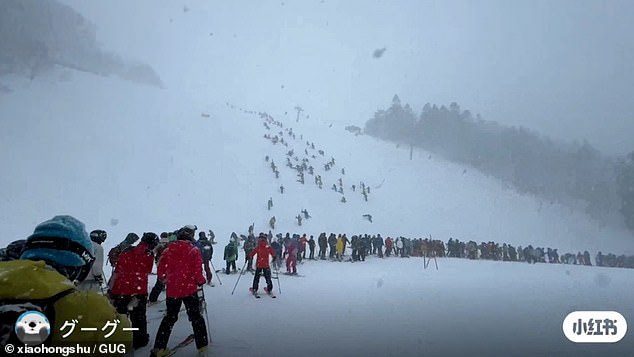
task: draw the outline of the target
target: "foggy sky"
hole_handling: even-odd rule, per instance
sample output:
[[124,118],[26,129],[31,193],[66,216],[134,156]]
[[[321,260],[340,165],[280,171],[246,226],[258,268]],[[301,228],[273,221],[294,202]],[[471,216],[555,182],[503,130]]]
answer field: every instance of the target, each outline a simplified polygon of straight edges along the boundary
[[[182,88],[185,92],[208,93],[210,101],[242,103],[257,110],[273,110],[302,105],[313,119],[361,125],[380,107],[386,108],[395,93],[418,112],[426,102],[445,104],[456,101],[465,109],[507,125],[523,125],[555,138],[567,140],[586,139],[605,153],[624,153],[634,150],[631,138],[634,126],[634,4],[628,1],[338,1],[331,0],[235,1],[185,1],[181,3],[148,0],[95,2],[63,0],[96,24],[98,39],[106,48],[153,65],[169,88]],[[373,50],[387,47],[382,57],[373,58]]]

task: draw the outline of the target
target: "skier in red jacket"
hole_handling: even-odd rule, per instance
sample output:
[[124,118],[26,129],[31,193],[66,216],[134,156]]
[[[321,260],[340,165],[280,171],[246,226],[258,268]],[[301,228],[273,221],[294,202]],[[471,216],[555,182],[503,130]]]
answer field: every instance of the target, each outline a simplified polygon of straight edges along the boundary
[[267,286],[264,291],[268,294],[272,293],[273,285],[271,278],[271,271],[269,261],[269,256],[272,256],[275,261],[276,254],[274,250],[269,246],[267,236],[264,232],[259,234],[259,239],[257,247],[249,253],[250,258],[257,254],[256,266],[256,270],[251,291],[253,294],[257,293],[261,274],[263,273],[266,281]]
[[208,340],[205,321],[200,310],[200,300],[197,293],[199,288],[206,282],[202,272],[202,259],[200,251],[194,244],[195,226],[188,225],[180,229],[177,234],[177,241],[170,243],[163,252],[159,261],[157,275],[167,286],[166,293],[166,314],[159,327],[152,352],[152,356],[162,356],[168,353],[167,346],[172,329],[177,320],[182,303],[184,303],[188,317],[192,325],[197,348],[202,354],[206,351]]
[[143,234],[141,241],[136,247],[131,247],[123,251],[119,254],[115,272],[115,277],[111,293],[113,303],[118,313],[129,315],[133,328],[139,328],[133,332],[133,345],[134,349],[145,347],[149,342],[149,336],[147,332],[147,323],[146,310],[148,294],[148,276],[152,270],[154,260],[153,249],[157,246],[159,239],[155,233],[148,232]]

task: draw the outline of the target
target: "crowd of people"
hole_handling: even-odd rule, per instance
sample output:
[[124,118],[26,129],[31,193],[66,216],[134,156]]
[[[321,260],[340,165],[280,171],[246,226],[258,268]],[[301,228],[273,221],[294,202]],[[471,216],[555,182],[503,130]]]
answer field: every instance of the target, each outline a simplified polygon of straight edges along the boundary
[[[42,340],[43,344],[53,347],[100,343],[118,343],[126,346],[128,352],[147,346],[151,342],[147,327],[147,304],[157,302],[159,295],[165,290],[166,312],[157,331],[151,355],[160,357],[169,355],[168,342],[183,303],[193,330],[194,340],[200,356],[205,355],[209,341],[207,326],[203,284],[212,282],[213,274],[209,266],[214,249],[203,231],[199,233],[199,240],[195,239],[196,226],[188,225],[170,233],[164,232],[159,236],[152,232],[144,232],[140,238],[136,233],[129,233],[124,240],[108,252],[106,262],[102,244],[107,240],[107,232],[97,229],[88,234],[83,223],[71,216],[57,216],[38,225],[27,239],[14,241],[0,252],[0,272],[4,278],[0,282],[0,340],[4,344],[23,345],[14,327],[19,317],[26,312],[35,310],[50,319],[50,335]],[[82,332],[62,336],[62,327],[71,322],[82,324]],[[100,329],[111,321],[119,321],[112,334],[105,336]],[[148,295],[148,279],[153,270],[156,264],[157,282]],[[112,265],[112,276],[106,281],[103,269],[104,263]]]
[[[52,319],[50,333],[44,343],[52,346],[84,343],[119,342],[135,350],[149,345],[151,340],[147,326],[147,307],[160,301],[164,292],[166,310],[155,337],[151,355],[161,357],[169,355],[168,343],[183,304],[190,321],[199,355],[205,355],[210,340],[203,285],[213,286],[214,273],[231,274],[253,272],[252,292],[257,295],[260,277],[264,276],[266,283],[265,292],[271,294],[273,289],[271,265],[277,274],[281,269],[291,276],[298,275],[298,265],[305,260],[327,260],[335,262],[364,262],[369,255],[379,258],[442,257],[536,263],[571,264],[626,268],[634,268],[634,256],[597,253],[593,265],[589,251],[560,254],[557,249],[528,246],[516,247],[506,243],[463,241],[451,238],[446,242],[430,238],[382,237],[381,235],[320,233],[316,237],[303,233],[259,233],[257,237],[251,224],[246,235],[232,233],[223,253],[224,269],[215,270],[212,263],[215,234],[200,231],[196,240],[197,225],[187,225],[171,232],[145,232],[140,235],[131,232],[105,255],[103,245],[107,238],[107,232],[97,228],[88,234],[83,223],[71,216],[57,216],[38,225],[28,238],[14,241],[0,251],[0,343],[21,345],[14,326],[19,316],[28,310],[36,310]],[[305,174],[314,176],[315,185],[321,190],[324,182],[313,165],[316,159],[326,154],[313,143],[307,140],[301,156],[292,149],[286,152],[286,166],[297,173],[297,182],[304,184]],[[84,333],[62,338],[59,333],[63,323],[78,320],[95,328],[113,320],[119,321],[119,329],[107,339],[100,333]],[[265,113],[259,113],[268,132],[264,137],[274,145],[280,144],[287,148],[290,141],[297,140],[297,134]],[[341,197],[340,202],[346,203],[345,194],[358,193],[367,201],[371,189],[363,182],[347,186],[343,184],[345,169],[341,168],[339,177],[331,188]],[[303,209],[295,218],[299,227],[303,219],[311,219],[307,209]],[[323,165],[324,173],[333,169],[336,160],[332,157]],[[279,171],[272,158],[266,155],[272,171],[279,179]],[[157,278],[151,289],[147,284],[155,266]],[[103,269],[105,264],[112,265],[112,274],[107,280]],[[242,249],[244,260],[241,270],[237,263]],[[270,229],[275,229],[276,217],[272,216],[269,222]],[[268,212],[274,208],[272,196],[267,203]],[[362,217],[372,223],[372,215],[366,214]],[[284,130],[273,133],[274,126]]]
[[[0,280],[0,319],[4,334],[0,338],[5,343],[16,342],[17,337],[12,326],[20,314],[25,311],[25,301],[34,301],[28,305],[53,318],[51,335],[46,341],[52,345],[85,341],[100,342],[104,335],[82,334],[80,339],[61,339],[59,335],[61,324],[81,316],[91,316],[81,322],[98,324],[114,319],[121,321],[121,329],[112,341],[119,341],[134,349],[145,347],[151,342],[147,327],[147,306],[158,301],[161,294],[165,292],[166,312],[156,334],[152,351],[153,356],[169,355],[168,342],[183,303],[192,327],[195,342],[201,356],[205,353],[209,340],[205,318],[203,284],[213,284],[213,231],[209,231],[209,237],[201,230],[196,241],[196,225],[187,225],[173,232],[130,234],[105,255],[102,247],[108,233],[99,229],[86,233],[83,223],[70,216],[57,216],[38,225],[27,239],[14,241],[0,251],[0,270],[4,279]],[[524,248],[492,242],[464,242],[451,238],[446,242],[429,238],[383,237],[379,235],[358,234],[350,235],[321,232],[317,237],[305,234],[261,233],[256,237],[251,226],[248,235],[239,235],[234,232],[224,250],[225,268],[217,271],[227,274],[251,271],[254,275],[251,291],[257,293],[261,275],[266,279],[265,292],[270,294],[273,287],[270,259],[276,272],[285,268],[287,275],[298,275],[297,266],[304,260],[320,260],[362,262],[370,255],[379,258],[400,257],[445,257],[516,262],[590,265],[611,267],[634,268],[634,256],[597,253],[592,264],[589,251],[559,255],[557,249],[528,246]],[[156,265],[156,284],[149,290],[148,279]],[[109,264],[113,267],[110,279],[105,279],[103,264]],[[244,255],[243,268],[239,271],[236,264],[241,249]]]
[[[348,238],[347,234],[320,233],[316,241],[313,235],[290,233],[278,233],[274,238],[270,230],[266,239],[277,252],[278,261],[286,257],[287,262],[287,273],[294,273],[295,260],[300,262],[308,256],[308,260],[355,261],[364,261],[367,256],[373,255],[379,257],[443,257],[516,262],[565,264],[625,268],[634,268],[634,256],[597,253],[593,263],[589,251],[560,254],[557,248],[534,247],[530,244],[524,248],[505,243],[501,244],[492,241],[477,243],[473,241],[465,242],[451,238],[446,243],[441,240],[428,238],[382,237],[380,233],[376,235],[360,234]],[[237,261],[238,247],[244,242],[243,250],[247,256],[255,246],[256,238],[252,235],[247,236],[234,234],[225,251],[225,260],[229,248],[233,256]],[[252,270],[252,263],[247,257],[245,264],[247,272]],[[344,260],[348,248],[351,252],[350,256]],[[297,258],[292,252],[297,249]],[[237,272],[234,265],[233,272]],[[224,271],[230,273],[229,268]]]

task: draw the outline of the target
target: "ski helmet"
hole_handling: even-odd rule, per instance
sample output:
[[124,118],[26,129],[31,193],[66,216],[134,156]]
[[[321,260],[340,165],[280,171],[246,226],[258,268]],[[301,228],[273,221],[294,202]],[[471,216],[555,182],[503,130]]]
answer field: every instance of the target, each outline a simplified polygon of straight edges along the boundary
[[126,237],[122,243],[120,243],[120,246],[124,244],[128,246],[130,246],[134,244],[138,239],[139,241],[139,236],[135,233],[133,232],[131,232],[127,234]]
[[6,247],[5,252],[6,260],[16,260],[20,259],[20,257],[24,249],[25,243],[26,245],[26,240],[22,239],[21,240],[17,240],[12,242]]
[[28,237],[20,259],[43,260],[69,279],[77,283],[83,281],[91,270],[95,258],[92,244],[82,222],[71,216],[61,215],[39,224],[32,235]]
[[145,243],[152,248],[159,244],[159,238],[155,233],[151,232],[144,232],[141,241]]
[[94,242],[100,244],[101,244],[105,241],[107,237],[107,233],[103,230],[99,229],[97,230],[93,230],[90,234],[90,239]]
[[176,235],[178,240],[186,240],[193,241],[194,239],[195,229],[193,229],[193,226],[189,225],[185,226],[178,230]]
[[202,232],[199,232],[199,240],[208,240],[206,235],[204,231],[200,231]]

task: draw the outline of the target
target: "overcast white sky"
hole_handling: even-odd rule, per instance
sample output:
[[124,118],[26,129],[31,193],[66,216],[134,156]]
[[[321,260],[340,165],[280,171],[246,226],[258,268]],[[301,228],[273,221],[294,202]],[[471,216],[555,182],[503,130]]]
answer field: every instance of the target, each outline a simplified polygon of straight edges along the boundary
[[[106,47],[126,56],[149,62],[157,69],[170,88],[180,87],[188,91],[218,89],[208,93],[212,98],[250,105],[259,110],[302,105],[317,119],[362,124],[377,108],[387,106],[395,92],[418,112],[427,101],[442,104],[454,101],[487,119],[511,125],[524,125],[556,138],[569,140],[586,138],[606,153],[624,153],[634,150],[631,138],[634,125],[634,1],[336,1],[332,0],[234,1],[190,1],[176,2],[141,0],[88,2],[80,0],[63,0],[98,25],[98,40]],[[382,58],[372,58],[373,49],[388,47]]]

